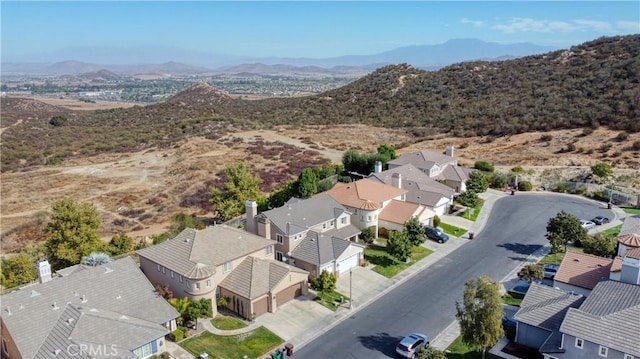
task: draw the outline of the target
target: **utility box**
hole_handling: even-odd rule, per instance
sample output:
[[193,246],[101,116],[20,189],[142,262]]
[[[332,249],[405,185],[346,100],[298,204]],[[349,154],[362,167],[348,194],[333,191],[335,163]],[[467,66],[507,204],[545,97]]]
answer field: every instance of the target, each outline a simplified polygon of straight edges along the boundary
[[271,359],[284,359],[280,350],[277,350],[271,354]]

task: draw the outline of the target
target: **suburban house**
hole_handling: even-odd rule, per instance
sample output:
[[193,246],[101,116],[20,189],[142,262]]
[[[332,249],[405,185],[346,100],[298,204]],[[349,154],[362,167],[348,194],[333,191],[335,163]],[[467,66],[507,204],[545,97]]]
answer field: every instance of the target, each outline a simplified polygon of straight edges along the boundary
[[405,154],[387,163],[389,170],[405,165],[409,164],[413,165],[433,179],[442,181],[448,186],[454,189],[456,193],[461,193],[466,191],[466,183],[469,178],[469,174],[474,170],[459,166],[458,161],[453,155],[454,150],[453,146],[447,146],[445,154],[440,153],[428,150],[424,150],[413,153]]
[[435,180],[416,167],[412,164],[406,164],[384,171],[378,171],[382,166],[376,166],[374,172],[367,178],[374,180],[403,189],[407,190],[405,201],[411,203],[419,204],[424,206],[433,211],[435,214],[440,216],[448,213],[449,209],[453,204],[453,200],[455,193],[453,189]]
[[587,296],[599,281],[610,279],[611,272],[614,260],[593,255],[575,252],[571,251],[567,251],[562,261],[554,278],[554,286],[563,290]]
[[604,357],[609,358],[631,359],[640,357],[640,341],[638,337],[640,330],[640,250],[632,250],[620,261],[621,267],[618,280],[598,278],[603,274],[602,267],[595,266],[591,270],[597,273],[591,276],[596,284],[586,295],[572,293],[559,288],[553,288],[533,283],[524,298],[520,309],[513,318],[517,321],[516,339],[518,343],[538,349],[547,358],[563,359]]
[[366,178],[350,183],[338,183],[331,189],[325,192],[345,207],[351,214],[351,222],[362,229],[374,226],[376,237],[380,226],[390,230],[401,230],[406,222],[413,217],[417,217],[421,223],[429,224],[436,213],[420,204],[406,202],[407,190]]
[[628,250],[636,248],[640,248],[640,215],[629,215],[624,219],[622,227],[619,233],[617,238],[618,242],[618,256],[624,256],[625,252]]
[[324,269],[338,276],[361,264],[364,259],[364,247],[355,242],[362,230],[350,223],[352,218],[348,210],[329,195],[323,193],[307,199],[292,198],[281,207],[257,214],[257,203],[250,201],[246,203],[247,222],[244,230],[269,239],[275,239],[275,258],[308,271],[312,277],[318,276]]
[[20,359],[45,358],[81,358],[86,359],[100,357],[143,358],[166,351],[165,335],[176,329],[175,319],[180,315],[166,300],[156,294],[154,286],[149,282],[131,256],[95,267],[81,265],[75,267],[64,276],[52,277],[50,265],[46,261],[38,262],[39,283],[28,285],[1,297],[2,315],[2,358]]
[[277,307],[307,292],[308,272],[274,260],[274,241],[225,225],[216,225],[200,230],[187,228],[174,238],[136,252],[140,260],[140,267],[151,283],[157,286],[165,286],[170,289],[174,297],[181,298],[186,297],[192,300],[206,298],[214,301],[213,306],[215,313],[216,301],[222,297],[228,298],[227,308],[248,319],[269,312],[275,312]]

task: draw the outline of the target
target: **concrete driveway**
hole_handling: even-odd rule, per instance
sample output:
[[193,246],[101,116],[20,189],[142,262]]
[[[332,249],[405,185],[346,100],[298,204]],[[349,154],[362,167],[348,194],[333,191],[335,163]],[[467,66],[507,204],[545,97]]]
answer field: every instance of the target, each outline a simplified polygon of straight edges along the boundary
[[353,305],[356,306],[362,305],[373,299],[378,294],[391,285],[392,280],[381,275],[373,271],[368,267],[357,267],[352,269],[351,280],[349,272],[342,274],[338,279],[336,285],[336,290],[340,293],[348,297],[350,294],[350,281],[351,283],[351,294],[353,297]]

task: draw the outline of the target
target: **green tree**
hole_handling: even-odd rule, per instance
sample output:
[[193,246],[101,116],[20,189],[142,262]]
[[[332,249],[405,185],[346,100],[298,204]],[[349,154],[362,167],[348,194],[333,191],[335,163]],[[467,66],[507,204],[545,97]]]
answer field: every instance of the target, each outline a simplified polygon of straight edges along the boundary
[[132,238],[124,233],[120,232],[112,237],[112,238],[108,244],[108,250],[111,255],[118,255],[131,252],[134,248],[134,242]]
[[297,181],[296,192],[296,196],[299,198],[305,199],[309,198],[314,195],[318,192],[319,179],[316,173],[313,169],[309,168],[304,168],[300,174]]
[[321,274],[311,280],[311,285],[312,289],[323,292],[329,292],[335,290],[337,278],[336,278],[335,274],[329,272],[324,269]]
[[517,274],[519,278],[532,282],[534,280],[538,280],[543,278],[544,274],[542,266],[538,264],[532,263],[533,264],[528,264],[522,267],[518,274]]
[[45,246],[47,255],[55,269],[62,268],[80,263],[83,256],[86,256],[95,251],[102,251],[104,244],[100,241],[99,232],[98,232],[100,224],[97,211],[94,205],[86,202],[78,203],[71,199],[63,199],[55,202],[52,206],[52,215],[44,230],[49,234],[49,238],[46,242]]
[[484,359],[486,349],[493,347],[504,334],[501,321],[503,314],[502,301],[499,292],[499,286],[487,276],[482,276],[475,280],[470,280],[465,283],[465,286],[462,303],[456,302],[456,317],[460,324],[461,334],[463,342],[472,347],[479,348],[482,352],[482,356]]
[[445,352],[437,349],[431,348],[425,348],[423,347],[417,354],[417,355],[416,359],[447,359],[446,354]]
[[185,321],[195,321],[197,327],[197,322],[198,318],[211,318],[213,313],[212,304],[211,299],[202,298],[202,299],[191,301],[188,304],[185,313]]
[[381,144],[377,149],[377,153],[382,156],[383,160],[384,158],[383,164],[391,160],[397,159],[397,155],[395,150],[392,146],[385,144]]
[[506,187],[508,183],[508,177],[505,173],[497,172],[492,174],[490,181],[490,187],[492,188],[496,188],[500,189]]
[[594,237],[588,236],[582,240],[582,244],[584,248],[584,253],[590,254],[603,257],[611,257],[615,256],[616,252],[617,240],[615,236],[607,234],[602,233],[598,233]]
[[483,193],[488,189],[489,185],[487,178],[485,174],[477,170],[472,172],[469,176],[469,178],[466,183],[468,192],[470,190],[476,193]]
[[480,203],[480,199],[477,194],[473,191],[471,190],[467,190],[461,194],[456,197],[456,201],[462,205],[470,208],[474,208],[478,206]]
[[412,251],[412,245],[404,231],[389,231],[388,235],[389,237],[387,243],[387,253],[397,260],[401,262],[406,262],[410,258]]
[[372,244],[374,242],[375,238],[375,226],[371,226],[362,230],[360,235],[359,238],[363,241],[368,244]]
[[238,164],[228,166],[225,171],[227,180],[223,190],[213,187],[210,189],[211,197],[210,203],[214,206],[214,211],[217,217],[224,221],[231,219],[242,214],[245,209],[244,205],[247,200],[253,200],[257,201],[260,196],[259,186],[261,182],[260,178],[251,174],[249,167],[240,161]]
[[276,189],[269,194],[267,201],[269,209],[277,208],[282,206],[292,197],[294,197],[294,186],[298,183],[295,181],[286,184],[283,186]]
[[601,162],[591,166],[591,171],[594,176],[598,177],[601,181],[605,181],[609,178],[613,176],[613,171],[612,167],[609,163]]
[[406,222],[403,230],[406,234],[407,237],[410,243],[416,246],[420,245],[426,241],[426,237],[423,226],[420,222],[417,217],[413,217]]
[[546,238],[550,241],[552,253],[557,253],[562,251],[562,246],[566,246],[568,242],[573,241],[583,242],[586,237],[588,237],[587,231],[581,226],[578,218],[564,211],[560,211],[555,217],[549,219],[546,228],[547,231]]
[[493,172],[495,171],[495,167],[490,163],[486,161],[476,161],[474,164],[474,169],[487,172]]
[[23,251],[14,255],[7,256],[1,260],[2,286],[5,288],[12,288],[35,281],[37,278],[37,272],[34,258],[30,256],[27,252]]
[[61,116],[55,116],[50,119],[49,124],[55,127],[58,127],[63,125],[67,120],[65,117]]
[[190,303],[189,299],[187,297],[179,298],[173,298],[168,301],[180,315],[176,320],[178,326],[185,325],[188,320],[188,310]]

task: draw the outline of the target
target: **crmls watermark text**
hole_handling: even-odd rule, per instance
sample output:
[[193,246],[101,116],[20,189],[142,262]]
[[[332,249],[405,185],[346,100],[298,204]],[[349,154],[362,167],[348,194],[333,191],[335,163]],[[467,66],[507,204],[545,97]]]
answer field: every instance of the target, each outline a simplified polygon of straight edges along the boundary
[[102,344],[72,344],[67,347],[67,353],[72,356],[88,355],[92,357],[103,357],[116,356],[118,355],[117,346],[114,344],[110,345]]

